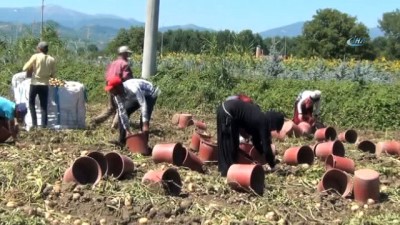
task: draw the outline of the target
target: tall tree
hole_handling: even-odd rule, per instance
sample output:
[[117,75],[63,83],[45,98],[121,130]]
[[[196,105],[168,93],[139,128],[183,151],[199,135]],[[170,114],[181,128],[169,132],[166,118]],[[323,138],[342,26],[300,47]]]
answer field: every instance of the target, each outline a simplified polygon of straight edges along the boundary
[[49,46],[50,44],[52,49],[57,48],[62,49],[65,45],[65,43],[61,40],[59,35],[58,30],[59,25],[58,24],[54,22],[52,23],[48,22],[44,27],[43,31],[43,40],[49,42]]
[[243,30],[234,36],[233,49],[237,52],[241,54],[245,53],[252,54],[255,52],[257,46],[262,44],[262,39],[260,35],[258,34],[253,34],[251,30]]
[[129,38],[130,38],[128,43],[124,44],[127,45],[128,45],[133,52],[140,54],[142,54],[143,50],[144,42],[144,34],[145,32],[144,27],[131,27],[128,32]]
[[[370,45],[366,44],[369,42],[369,35],[367,31],[367,27],[361,23],[357,23],[355,17],[352,17],[335,9],[331,9],[318,9],[312,20],[305,23],[303,30],[303,36],[305,55],[310,56],[316,56],[326,58],[341,58],[347,56],[357,56],[361,58],[365,58],[370,50]],[[353,47],[346,44],[347,40],[353,37],[363,38],[366,43],[365,46]]]
[[372,45],[378,57],[383,57],[381,56],[387,57],[388,55],[388,51],[387,53],[388,47],[388,38],[386,37],[377,37],[372,41]]
[[[179,29],[177,30],[169,30],[159,34],[157,42],[158,48],[162,54],[173,52],[184,52],[196,54],[203,53],[215,55],[222,55],[227,53],[254,54],[256,48],[259,44],[265,51],[267,48],[266,44],[259,34],[253,34],[251,30],[244,30],[238,33],[228,30],[224,30],[216,32],[205,31],[185,30]],[[121,29],[115,38],[107,45],[107,52],[110,53],[115,54],[117,48],[122,45],[128,45],[135,53],[141,53],[143,49],[144,28],[137,27],[135,28],[130,28],[129,30]]]
[[90,44],[87,46],[87,50],[92,53],[95,53],[99,51],[99,50],[97,46],[98,45],[93,44]]
[[118,47],[122,45],[126,45],[128,44],[130,39],[128,31],[125,29],[120,29],[118,33],[114,39],[108,44],[106,50],[107,52],[115,55],[117,52]]
[[387,39],[386,52],[388,57],[391,58],[395,58],[399,59],[400,57],[400,10],[396,8],[396,10],[392,12],[388,12],[383,14],[382,19],[378,20],[379,26],[382,31],[384,31],[385,35],[385,36],[388,40]]
[[382,19],[378,20],[379,26],[379,27],[385,34],[385,36],[393,37],[399,39],[400,39],[400,10],[398,9],[396,9],[396,10],[392,12],[388,12],[383,14]]
[[217,32],[216,35],[216,41],[218,52],[218,54],[223,54],[232,51],[230,48],[232,43],[234,42],[234,32],[226,29],[227,30]]

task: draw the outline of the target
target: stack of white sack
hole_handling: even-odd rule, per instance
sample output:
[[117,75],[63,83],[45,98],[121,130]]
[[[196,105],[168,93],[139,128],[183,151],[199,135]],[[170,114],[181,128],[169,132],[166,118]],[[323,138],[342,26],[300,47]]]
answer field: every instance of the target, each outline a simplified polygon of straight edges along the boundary
[[[65,86],[59,87],[49,86],[48,111],[48,123],[47,128],[60,129],[85,129],[86,109],[85,89],[84,85],[78,82],[70,81],[66,81]],[[22,74],[20,73],[14,75],[12,84],[14,91],[14,96],[16,103],[25,103],[29,106],[29,94],[31,79],[25,79],[21,81]],[[41,126],[41,111],[38,96],[35,101],[38,126]],[[30,111],[29,109],[25,118],[26,130],[30,130],[32,126],[32,121]]]

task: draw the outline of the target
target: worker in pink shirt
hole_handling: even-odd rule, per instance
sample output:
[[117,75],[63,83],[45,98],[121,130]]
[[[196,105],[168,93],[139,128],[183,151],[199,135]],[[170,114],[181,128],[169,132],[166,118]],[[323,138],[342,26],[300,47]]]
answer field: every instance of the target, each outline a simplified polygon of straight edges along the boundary
[[[108,81],[114,77],[119,77],[123,82],[133,78],[133,74],[128,61],[128,58],[132,53],[128,46],[122,46],[118,48],[118,58],[108,65],[105,75],[106,85],[108,84]],[[108,93],[108,106],[106,110],[102,112],[99,116],[95,117],[91,122],[92,127],[100,124],[106,120],[112,115],[116,113],[116,105],[112,99],[112,95]],[[119,122],[116,119],[115,122]]]

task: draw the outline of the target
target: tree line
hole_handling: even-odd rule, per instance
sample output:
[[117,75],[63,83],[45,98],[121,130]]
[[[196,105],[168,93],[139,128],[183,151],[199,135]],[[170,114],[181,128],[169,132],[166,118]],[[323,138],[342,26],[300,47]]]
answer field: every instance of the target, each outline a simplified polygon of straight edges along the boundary
[[[271,48],[276,49],[283,56],[309,57],[336,58],[341,58],[374,59],[378,57],[384,57],[388,59],[400,59],[400,13],[399,8],[392,12],[388,12],[383,14],[382,18],[378,20],[379,28],[384,32],[384,36],[373,39],[369,38],[368,29],[364,24],[358,22],[356,18],[335,9],[318,9],[312,20],[305,23],[301,35],[296,37],[285,37],[263,38],[258,34],[254,33],[250,30],[244,30],[238,33],[229,30],[225,30],[216,32],[188,30],[171,30],[158,34],[158,50],[160,55],[175,52],[183,52],[197,54],[203,53],[208,54],[218,55],[230,53],[249,54],[254,54],[257,46],[262,48],[265,55],[269,54]],[[109,53],[114,53],[118,46],[123,45],[127,45],[136,52],[143,53],[144,33],[144,27],[133,27],[129,29],[121,29],[115,38],[110,42],[105,50]],[[360,46],[351,46],[347,43],[350,38],[358,38],[362,42]]]
[[[254,54],[258,45],[263,51],[264,56],[268,54],[309,58],[313,57],[342,59],[351,58],[372,60],[378,57],[384,57],[388,59],[400,59],[400,9],[382,14],[382,18],[378,20],[379,28],[384,32],[384,36],[371,39],[368,33],[368,28],[354,17],[350,16],[335,9],[319,9],[311,20],[304,24],[302,34],[296,37],[283,37],[263,38],[258,34],[248,30],[237,32],[226,30],[216,32],[208,31],[182,30],[171,30],[158,33],[158,54],[162,56],[172,52],[182,52],[194,54],[203,54],[220,55],[232,53],[241,54]],[[127,45],[136,53],[142,53],[144,42],[144,27],[134,27],[119,30],[118,34],[107,44],[106,48],[101,50],[94,44],[78,45],[68,41],[62,41],[57,30],[57,24],[53,22],[47,22],[45,27],[46,31],[44,39],[56,45],[58,49],[71,50],[79,55],[94,57],[105,54],[115,55],[118,46]],[[19,51],[23,48],[32,48],[38,39],[34,33],[20,38],[11,44],[0,38],[0,53],[5,53],[8,49],[16,47]],[[362,39],[362,46],[348,46],[347,41],[354,37]]]

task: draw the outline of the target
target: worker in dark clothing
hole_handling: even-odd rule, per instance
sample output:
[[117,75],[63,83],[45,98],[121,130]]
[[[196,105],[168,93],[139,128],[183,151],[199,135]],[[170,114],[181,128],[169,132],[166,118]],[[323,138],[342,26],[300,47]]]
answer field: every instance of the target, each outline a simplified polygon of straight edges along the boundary
[[280,131],[284,122],[284,115],[280,112],[270,111],[264,114],[257,105],[247,102],[232,100],[228,100],[220,105],[217,110],[217,125],[218,147],[218,166],[222,176],[226,176],[230,166],[236,162],[239,149],[239,138],[240,130],[242,129],[251,136],[254,147],[258,150],[260,154],[264,154],[266,160],[272,169],[275,167],[275,158],[271,148],[271,129]]
[[[239,100],[241,101],[255,104],[253,100],[248,96],[244,94],[240,93],[240,94],[233,95],[226,98],[225,101],[232,100]],[[241,128],[239,132],[240,134],[239,139],[241,140],[238,142],[244,142],[248,143],[250,140],[249,141],[250,136],[242,129]]]

